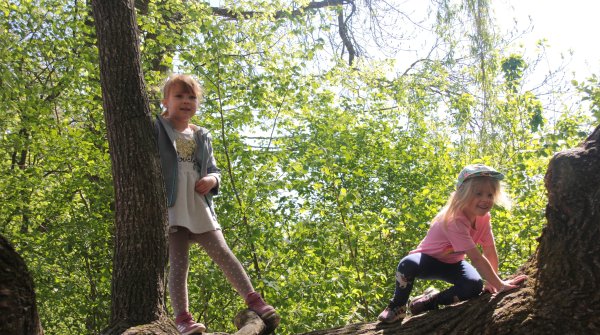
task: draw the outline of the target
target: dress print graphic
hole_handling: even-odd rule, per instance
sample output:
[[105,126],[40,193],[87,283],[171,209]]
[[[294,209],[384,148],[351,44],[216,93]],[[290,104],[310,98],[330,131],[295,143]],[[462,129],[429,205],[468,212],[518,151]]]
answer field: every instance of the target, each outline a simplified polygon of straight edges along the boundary
[[176,144],[178,159],[179,162],[194,162],[194,158],[193,156],[195,149],[196,145],[195,141],[191,138],[178,137],[176,140]]

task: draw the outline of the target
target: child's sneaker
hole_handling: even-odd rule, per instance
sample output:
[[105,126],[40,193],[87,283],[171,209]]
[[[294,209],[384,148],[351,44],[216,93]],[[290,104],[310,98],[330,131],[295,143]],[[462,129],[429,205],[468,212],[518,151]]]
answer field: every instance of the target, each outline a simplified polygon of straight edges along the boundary
[[404,318],[406,315],[406,307],[403,305],[394,306],[391,300],[387,307],[378,315],[378,320],[385,323],[393,323]]
[[176,321],[177,330],[183,335],[196,334],[200,334],[204,332],[207,328],[201,323],[196,323],[189,312],[185,312],[177,316],[175,321]]
[[437,305],[435,302],[439,293],[440,293],[436,288],[430,287],[423,292],[423,294],[412,299],[409,305],[409,309],[412,315],[417,315],[422,313],[426,311],[437,309]]
[[251,292],[246,296],[245,301],[249,308],[251,310],[258,314],[260,318],[264,320],[271,319],[272,317],[277,315],[275,310],[272,306],[267,304],[260,295],[259,293],[255,292]]

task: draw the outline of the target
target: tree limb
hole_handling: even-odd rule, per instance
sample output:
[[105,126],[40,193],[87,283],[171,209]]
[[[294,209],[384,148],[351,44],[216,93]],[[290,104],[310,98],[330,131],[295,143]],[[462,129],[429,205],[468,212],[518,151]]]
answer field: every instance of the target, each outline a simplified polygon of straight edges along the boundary
[[346,22],[343,16],[343,11],[340,11],[338,15],[338,26],[339,34],[342,40],[344,47],[348,50],[349,58],[348,62],[351,67],[356,54],[356,51],[351,41],[349,36]]
[[[291,11],[277,11],[274,16],[277,19],[287,17],[292,17],[301,15],[307,10],[318,9],[322,8],[339,6],[350,3],[353,3],[353,0],[325,0],[319,1],[312,2],[302,8]],[[234,11],[226,8],[216,7],[211,7],[213,14],[219,16],[235,20],[245,19],[250,18],[264,14],[264,12],[256,11]]]

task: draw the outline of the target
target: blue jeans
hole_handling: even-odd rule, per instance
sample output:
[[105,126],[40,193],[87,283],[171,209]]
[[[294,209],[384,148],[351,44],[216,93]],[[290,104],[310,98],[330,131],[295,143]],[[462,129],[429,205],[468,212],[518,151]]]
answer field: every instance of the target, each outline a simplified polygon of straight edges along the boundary
[[483,286],[483,281],[481,277],[473,266],[464,260],[459,262],[450,264],[442,262],[433,257],[420,253],[415,253],[404,257],[398,264],[396,275],[396,284],[394,296],[392,303],[397,306],[406,304],[413,287],[414,278],[426,279],[443,280],[452,284],[453,286],[441,292],[436,299],[435,304],[449,305],[455,302],[467,300],[477,296],[481,293]]

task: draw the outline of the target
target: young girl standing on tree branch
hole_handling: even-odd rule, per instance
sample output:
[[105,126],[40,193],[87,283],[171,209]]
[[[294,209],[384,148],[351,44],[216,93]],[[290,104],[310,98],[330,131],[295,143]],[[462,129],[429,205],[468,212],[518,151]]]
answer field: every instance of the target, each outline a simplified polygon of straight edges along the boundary
[[[435,217],[426,236],[416,248],[400,261],[397,268],[394,297],[378,318],[382,322],[391,323],[402,319],[406,314],[406,306],[415,278],[444,280],[454,285],[441,292],[434,289],[428,289],[420,296],[410,301],[409,310],[413,316],[429,310],[437,309],[439,305],[447,305],[479,296],[484,286],[482,276],[485,281],[485,290],[492,293],[500,292],[516,288],[528,277],[523,274],[505,282],[498,277],[498,258],[490,223],[490,211],[494,204],[509,205],[509,201],[500,182],[504,176],[492,168],[481,164],[466,166],[459,174],[456,191],[451,195],[446,206]],[[466,253],[473,265],[464,260]],[[479,251],[477,245],[481,246],[483,253]]]
[[191,124],[190,119],[195,115],[202,93],[199,83],[189,75],[176,74],[169,77],[164,85],[162,105],[165,111],[156,120],[159,150],[167,198],[169,229],[169,256],[170,266],[168,287],[178,330],[183,335],[201,333],[206,329],[203,324],[195,322],[189,312],[187,282],[189,263],[189,248],[192,243],[198,243],[219,267],[239,295],[243,297],[249,308],[265,320],[277,325],[279,318],[272,306],[268,305],[254,289],[243,267],[227,245],[217,221],[212,202],[212,196],[218,193],[220,182],[220,171],[217,167],[213,154],[210,135],[206,129]]

